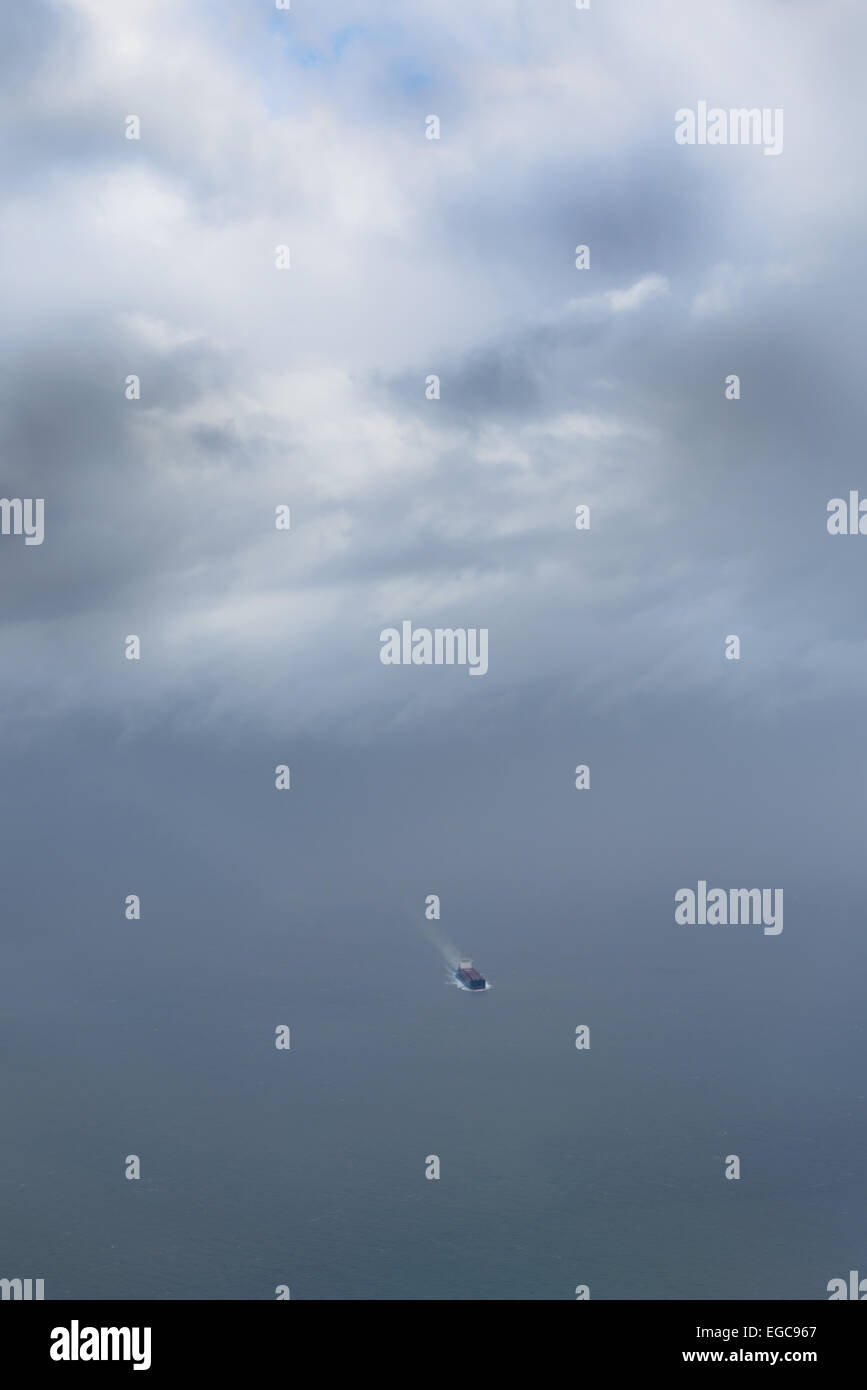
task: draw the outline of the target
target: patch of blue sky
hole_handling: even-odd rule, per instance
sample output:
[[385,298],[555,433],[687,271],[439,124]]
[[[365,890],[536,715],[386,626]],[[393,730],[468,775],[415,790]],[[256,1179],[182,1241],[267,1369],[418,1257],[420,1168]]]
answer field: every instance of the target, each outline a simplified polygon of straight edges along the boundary
[[436,86],[436,78],[429,64],[412,52],[412,37],[399,23],[345,23],[328,30],[317,25],[318,32],[313,32],[309,22],[295,24],[302,12],[268,7],[261,11],[256,26],[259,36],[242,49],[235,45],[235,56],[255,70],[259,94],[269,115],[279,118],[293,105],[292,71],[301,71],[308,77],[329,77],[342,66],[350,65],[363,50],[365,63],[380,72],[379,85],[386,91],[411,99]]

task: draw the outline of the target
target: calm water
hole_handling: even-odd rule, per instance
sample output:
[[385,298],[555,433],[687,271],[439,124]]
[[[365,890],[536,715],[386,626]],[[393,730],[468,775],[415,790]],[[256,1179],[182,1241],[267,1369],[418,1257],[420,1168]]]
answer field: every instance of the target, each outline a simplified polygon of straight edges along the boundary
[[[809,857],[810,824],[790,843],[785,779],[758,805],[731,786],[724,841],[712,805],[651,774],[629,729],[613,740],[609,779],[582,801],[562,775],[561,734],[543,734],[509,758],[495,730],[410,756],[412,745],[347,750],[301,747],[287,796],[270,791],[271,748],[252,741],[244,750],[90,734],[71,750],[47,737],[4,765],[7,807],[0,1047],[4,1093],[3,1276],[45,1277],[48,1297],[270,1299],[281,1282],[299,1299],[569,1299],[586,1282],[594,1298],[824,1298],[827,1279],[864,1264],[864,936],[851,881]],[[785,929],[778,939],[751,928],[675,928],[672,893],[702,875],[722,885],[785,884]],[[479,998],[454,988],[419,924],[428,892],[441,893],[445,933],[488,974],[494,987]],[[128,891],[142,895],[142,922],[126,923],[121,906]],[[134,1152],[143,1160],[139,1183],[123,1178],[123,1159]],[[275,1025],[292,1027],[291,1052],[273,1048]],[[741,1156],[741,1182],[723,1179],[726,1154]],[[574,1050],[576,1024],[591,1026],[591,1051]],[[426,1155],[441,1157],[441,1181],[424,1179]]]

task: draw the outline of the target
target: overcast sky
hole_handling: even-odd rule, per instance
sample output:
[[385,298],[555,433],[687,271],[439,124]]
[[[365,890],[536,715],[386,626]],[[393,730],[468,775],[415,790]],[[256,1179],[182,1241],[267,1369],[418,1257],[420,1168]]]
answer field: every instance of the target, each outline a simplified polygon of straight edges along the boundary
[[[123,726],[312,729],[330,736],[452,716],[467,701],[493,710],[526,688],[603,707],[643,691],[743,700],[770,709],[864,690],[860,539],[827,536],[826,502],[862,484],[863,155],[861,60],[867,20],[858,4],[597,1],[584,13],[563,0],[412,3],[256,4],[34,0],[2,14],[2,102],[15,130],[3,153],[2,440],[5,496],[45,497],[45,544],[0,541],[4,603],[3,717],[15,721],[108,713]],[[379,631],[403,622],[489,628],[489,675],[381,666]],[[699,103],[784,109],[784,151],[675,144],[675,110]],[[728,633],[742,637],[740,668],[722,657]],[[274,507],[291,506],[292,531],[274,530]],[[124,637],[141,636],[142,661],[124,660]],[[574,530],[577,504],[591,505],[591,530]],[[724,399],[727,374],[741,376],[741,401]],[[141,401],[124,399],[129,373],[141,376]],[[291,269],[275,269],[275,246],[290,246]],[[591,246],[590,269],[575,269],[576,245]],[[425,399],[428,374],[441,377],[441,400]],[[141,140],[125,139],[127,115],[140,117]],[[440,117],[441,139],[424,138],[428,115]]]

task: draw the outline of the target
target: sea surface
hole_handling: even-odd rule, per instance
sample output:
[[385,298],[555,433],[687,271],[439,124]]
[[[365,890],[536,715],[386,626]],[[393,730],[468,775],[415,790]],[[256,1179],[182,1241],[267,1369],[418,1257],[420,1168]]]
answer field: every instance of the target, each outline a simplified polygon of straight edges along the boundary
[[[811,854],[834,779],[797,816],[787,759],[799,732],[780,726],[765,774],[744,791],[738,768],[703,770],[706,730],[680,724],[682,766],[658,765],[641,729],[627,722],[595,756],[590,793],[573,791],[563,729],[541,728],[518,750],[495,727],[348,747],[298,743],[289,794],[273,790],[274,749],[258,735],[230,742],[89,728],[72,747],[50,731],[17,754],[6,753],[0,1052],[5,1140],[1,1180],[3,1277],[44,1277],[47,1298],[272,1299],[282,1283],[296,1300],[560,1300],[587,1284],[592,1299],[824,1299],[828,1280],[867,1265],[863,987],[867,954],[858,891],[863,867],[845,876],[849,842]],[[767,938],[758,927],[676,927],[673,893],[702,877],[719,886],[785,887],[784,932]],[[424,899],[440,894],[442,941],[473,957],[492,985],[480,996],[455,988],[424,919]],[[141,921],[124,919],[126,894],[141,895]],[[126,1156],[140,1156],[141,1179],[124,1178]],[[291,1049],[275,1049],[275,1028],[291,1027]],[[741,1179],[724,1178],[727,1155],[740,1157]],[[575,1029],[590,1026],[590,1050],[575,1050]],[[424,1177],[430,1155],[440,1158],[440,1180]]]

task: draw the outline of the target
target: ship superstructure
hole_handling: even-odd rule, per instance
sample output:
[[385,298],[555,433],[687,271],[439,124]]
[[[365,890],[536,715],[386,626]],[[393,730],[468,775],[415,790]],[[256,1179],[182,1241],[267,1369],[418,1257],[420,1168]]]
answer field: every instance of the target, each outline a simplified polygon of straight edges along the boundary
[[454,971],[457,982],[470,990],[484,990],[487,984],[486,979],[474,968],[472,959],[461,957],[458,968]]

